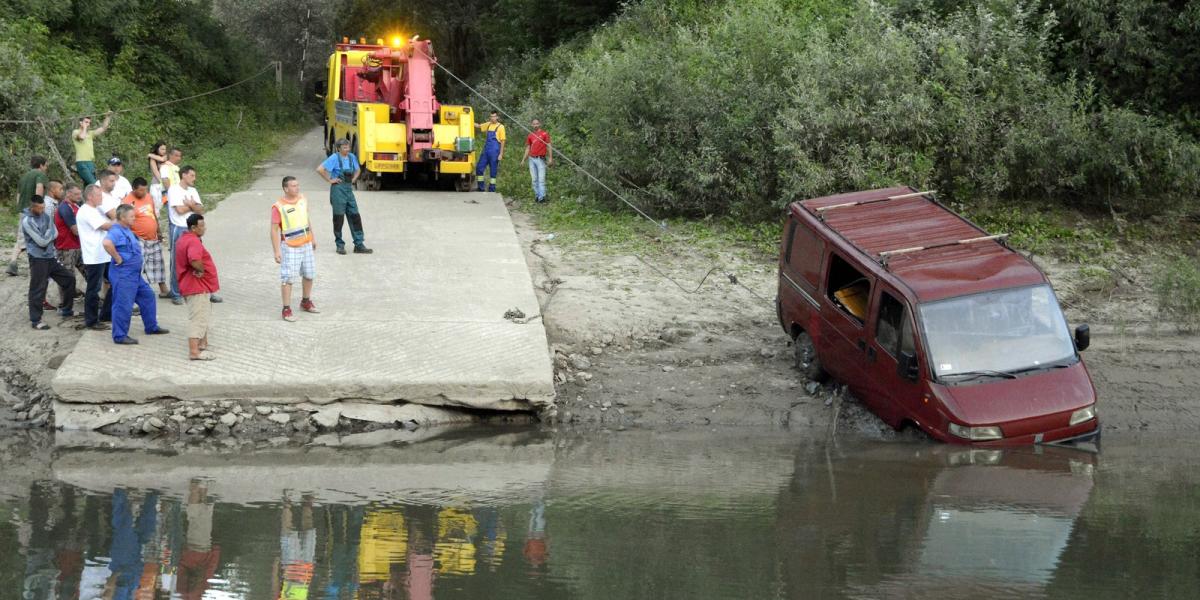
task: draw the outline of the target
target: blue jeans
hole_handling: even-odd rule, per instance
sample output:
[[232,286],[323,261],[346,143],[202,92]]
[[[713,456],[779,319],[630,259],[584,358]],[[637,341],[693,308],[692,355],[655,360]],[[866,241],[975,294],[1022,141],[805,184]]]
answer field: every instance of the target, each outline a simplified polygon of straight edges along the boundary
[[171,247],[170,258],[170,262],[167,266],[170,273],[170,287],[173,298],[183,299],[180,291],[175,268],[176,262],[176,256],[175,252],[177,240],[188,230],[171,223],[169,227]]
[[97,183],[95,165],[93,161],[77,161],[75,164],[76,170],[78,174],[83,182],[84,186]]
[[547,167],[545,159],[540,157],[532,157],[528,160],[533,190],[536,200],[540,201],[544,200],[546,193],[546,171]]

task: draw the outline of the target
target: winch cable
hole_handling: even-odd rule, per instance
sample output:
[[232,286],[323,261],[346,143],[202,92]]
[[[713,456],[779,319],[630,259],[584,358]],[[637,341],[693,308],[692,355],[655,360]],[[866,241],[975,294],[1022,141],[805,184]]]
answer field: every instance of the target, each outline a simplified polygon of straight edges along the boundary
[[[767,305],[773,313],[775,309],[775,303],[742,283],[737,275],[723,268],[719,262],[714,261],[712,268],[702,277],[694,289],[690,289],[639,254],[633,253],[634,257],[687,294],[697,294],[707,280],[714,272],[723,271],[730,283],[741,288],[760,301]],[[608,185],[590,171],[574,160],[559,148],[553,147],[558,158],[562,158],[578,171],[600,186],[642,217],[663,231],[667,230],[667,222],[654,219],[648,213],[626,197]],[[412,45],[414,51],[419,52],[438,68],[488,105],[527,133],[532,134],[532,130],[497,103],[461,78],[448,68],[422,50],[416,45]],[[644,193],[650,193],[634,184],[633,186]]]
[[[189,96],[171,99],[141,106],[113,110],[110,114],[119,114],[146,110],[183,102],[215,94],[247,83],[257,78],[264,73],[277,68],[274,61],[259,71],[239,81],[225,86]],[[28,124],[51,123],[62,121],[76,121],[86,117],[95,118],[105,116],[110,113],[97,113],[62,117],[30,119],[6,119],[0,120],[0,124]]]

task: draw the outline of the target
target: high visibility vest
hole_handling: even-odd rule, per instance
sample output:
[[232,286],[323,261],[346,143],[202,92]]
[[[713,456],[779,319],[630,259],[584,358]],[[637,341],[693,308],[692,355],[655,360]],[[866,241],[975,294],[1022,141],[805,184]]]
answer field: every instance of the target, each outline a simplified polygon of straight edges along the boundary
[[302,196],[295,204],[284,203],[281,199],[273,205],[279,212],[281,220],[281,230],[285,243],[290,247],[300,247],[310,242],[312,238],[308,215],[306,198]]

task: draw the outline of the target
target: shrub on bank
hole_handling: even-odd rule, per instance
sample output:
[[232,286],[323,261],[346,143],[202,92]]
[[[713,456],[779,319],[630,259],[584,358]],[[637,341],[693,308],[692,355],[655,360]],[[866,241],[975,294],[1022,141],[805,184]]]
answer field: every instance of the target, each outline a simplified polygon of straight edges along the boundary
[[[1055,46],[1053,13],[1031,10],[1018,3],[996,11],[991,3],[925,19],[899,18],[880,4],[785,0],[745,0],[699,9],[692,2],[636,4],[589,38],[529,60],[484,86],[500,100],[520,98],[522,118],[538,115],[550,124],[557,145],[595,174],[660,217],[721,215],[749,221],[775,218],[789,201],[830,193],[902,183],[941,190],[943,198],[970,203],[975,198],[1043,198],[1074,207],[1134,210],[1143,213],[1196,209],[1200,183],[1200,149],[1197,140],[1162,119],[1109,103],[1090,83],[1055,74],[1052,62]],[[606,203],[618,202],[584,176],[565,169],[556,175],[559,184]]]

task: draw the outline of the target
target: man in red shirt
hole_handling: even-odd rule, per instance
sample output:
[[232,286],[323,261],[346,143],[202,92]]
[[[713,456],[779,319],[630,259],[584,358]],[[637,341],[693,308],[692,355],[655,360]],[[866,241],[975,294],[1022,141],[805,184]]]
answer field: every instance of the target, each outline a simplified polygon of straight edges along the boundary
[[[66,185],[64,199],[55,209],[54,220],[58,235],[55,240],[55,245],[59,262],[69,269],[73,268],[86,279],[82,261],[81,246],[75,214],[79,211],[82,192],[77,184],[71,183]],[[78,285],[78,279],[76,290],[82,290],[84,286]]]
[[204,246],[202,238],[206,231],[206,226],[202,215],[194,213],[187,217],[187,231],[178,238],[175,254],[174,268],[181,293],[188,308],[189,317],[188,336],[190,360],[213,360],[214,356],[207,350],[211,316],[211,296],[219,290],[218,274],[211,255]]
[[541,203],[546,201],[546,168],[553,165],[553,158],[551,140],[549,133],[542,129],[540,119],[532,119],[533,131],[527,136],[525,153],[522,162],[528,160],[535,201]]

